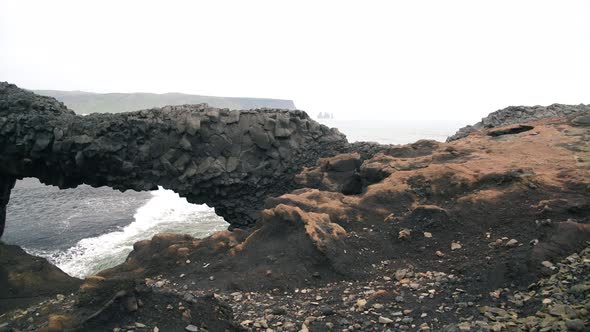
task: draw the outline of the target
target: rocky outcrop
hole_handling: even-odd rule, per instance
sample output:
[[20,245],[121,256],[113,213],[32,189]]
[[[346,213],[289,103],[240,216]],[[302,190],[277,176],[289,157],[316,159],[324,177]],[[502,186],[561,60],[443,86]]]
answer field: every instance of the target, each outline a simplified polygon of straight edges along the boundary
[[41,298],[52,296],[59,293],[63,294],[77,289],[81,281],[68,275],[55,266],[51,264],[45,259],[27,254],[23,249],[17,246],[0,243],[0,313],[4,312],[8,309],[17,306],[30,303]]
[[[347,153],[320,159],[316,165],[304,168],[296,177],[299,189],[266,200],[261,220],[251,232],[222,232],[202,240],[169,235],[138,243],[126,263],[105,273],[110,276],[137,271],[146,276],[156,275],[165,265],[170,279],[181,273],[194,276],[198,287],[246,288],[257,287],[302,287],[317,274],[324,282],[344,278],[364,278],[382,261],[408,262],[418,268],[449,268],[448,274],[460,271],[482,283],[472,287],[500,287],[512,284],[526,285],[543,271],[542,260],[554,261],[584,247],[590,238],[589,216],[590,160],[589,137],[590,127],[578,125],[577,117],[539,120],[529,123],[535,130],[505,134],[502,139],[489,135],[490,129],[475,133],[467,139],[446,143],[424,140],[408,145],[384,147],[381,151],[364,160],[359,153]],[[353,178],[358,185],[354,193],[343,190]],[[508,131],[509,126],[495,129]]]
[[16,178],[8,176],[3,176],[5,177],[0,176],[0,237],[2,237],[6,220],[6,207],[8,203],[10,197],[11,189],[15,186]]
[[7,83],[0,83],[0,201],[3,210],[7,200],[9,189],[15,178],[36,177],[44,183],[69,189],[83,183],[93,186],[107,186],[122,190],[152,190],[160,186],[173,190],[193,203],[208,203],[235,228],[252,224],[266,197],[279,195],[293,189],[293,177],[299,170],[316,162],[319,158],[345,151],[348,147],[345,137],[336,130],[325,127],[312,120],[305,112],[268,109],[234,111],[209,107],[205,104],[193,105],[169,106],[127,113],[78,116],[53,98],[40,96]]
[[466,137],[471,133],[484,129],[499,127],[513,124],[524,123],[549,118],[570,117],[576,114],[590,111],[590,105],[573,105],[553,104],[547,107],[541,106],[511,106],[497,111],[490,114],[479,122],[473,125],[469,125],[460,129],[453,135],[447,138],[447,142],[449,142]]
[[[187,324],[229,329],[269,329],[321,331],[332,330],[382,331],[386,329],[440,331],[447,325],[453,330],[502,330],[516,325],[532,329],[583,330],[589,326],[587,301],[588,279],[587,249],[590,238],[590,130],[589,111],[570,116],[533,121],[524,126],[509,125],[472,132],[467,138],[446,143],[424,140],[402,146],[348,145],[342,154],[319,159],[316,164],[304,167],[296,177],[299,188],[266,200],[254,228],[221,231],[202,239],[180,234],[159,234],[148,240],[137,242],[125,263],[88,278],[80,291],[73,295],[80,308],[48,308],[62,317],[13,312],[0,316],[0,325],[7,321],[24,330],[72,317],[81,317],[85,331],[103,327],[141,330],[134,322],[152,327],[166,323],[164,330],[179,330]],[[198,297],[213,293],[215,300],[227,302],[206,301],[202,310],[190,304],[204,301]],[[539,278],[557,274],[558,279],[548,285]],[[354,192],[344,190],[352,177],[357,179]],[[89,307],[91,315],[81,313]],[[205,313],[200,317],[192,316],[197,312]],[[226,321],[232,316],[236,324]]]

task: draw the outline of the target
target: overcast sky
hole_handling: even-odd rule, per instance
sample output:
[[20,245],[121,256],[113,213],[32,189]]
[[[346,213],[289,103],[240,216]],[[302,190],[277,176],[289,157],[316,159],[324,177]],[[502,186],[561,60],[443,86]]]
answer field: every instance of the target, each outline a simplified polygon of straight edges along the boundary
[[224,96],[267,97],[293,99],[298,107],[312,114],[322,111],[334,112],[340,118],[374,117],[396,119],[457,119],[474,122],[490,112],[506,106],[560,103],[590,103],[590,6],[587,1],[349,1],[160,1],[156,4],[148,1],[0,1],[0,79],[31,89],[84,90],[98,92],[177,92]]

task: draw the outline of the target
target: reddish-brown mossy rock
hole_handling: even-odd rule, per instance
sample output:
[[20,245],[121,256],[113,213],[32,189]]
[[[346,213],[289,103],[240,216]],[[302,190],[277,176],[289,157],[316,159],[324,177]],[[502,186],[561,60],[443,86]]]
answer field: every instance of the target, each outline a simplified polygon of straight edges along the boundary
[[360,154],[356,153],[343,154],[328,158],[323,158],[318,161],[319,166],[306,168],[299,174],[295,178],[295,182],[301,187],[309,187],[327,191],[340,192],[346,195],[361,194],[362,186],[361,178],[359,172],[362,161]]
[[354,276],[358,271],[350,271],[349,267],[356,255],[347,254],[345,239],[349,236],[343,227],[331,221],[330,216],[325,213],[306,212],[299,207],[281,204],[261,212],[262,218],[256,228],[248,232],[240,230],[218,232],[202,240],[170,234],[159,234],[148,240],[136,243],[134,250],[124,264],[102,272],[101,275],[112,278],[118,278],[125,275],[148,276],[174,270],[177,274],[184,273],[190,275],[199,287],[209,287],[216,285],[226,288],[237,289],[277,287],[281,288],[304,284],[320,277],[325,280],[333,280],[343,275]]
[[[489,136],[488,131],[474,132],[467,138],[447,143],[421,141],[408,145],[385,148],[370,156],[351,153],[321,160],[316,167],[306,168],[298,177],[298,185],[305,187],[277,197],[267,199],[256,228],[250,231],[221,232],[203,240],[165,235],[137,244],[127,263],[108,272],[141,271],[141,275],[153,275],[168,271],[172,274],[190,273],[198,287],[222,287],[240,289],[263,287],[293,287],[311,282],[345,278],[359,278],[372,273],[374,267],[385,261],[401,266],[410,264],[419,269],[449,271],[482,281],[478,287],[493,288],[513,283],[525,285],[544,272],[540,259],[556,260],[584,246],[590,238],[588,207],[590,203],[590,149],[588,145],[589,129],[584,126],[571,126],[571,119],[557,118],[529,123],[533,130],[515,132],[507,130],[505,135]],[[354,194],[342,192],[342,184],[347,180],[342,175],[358,176],[361,185]],[[451,248],[451,243],[460,243],[460,248]]]

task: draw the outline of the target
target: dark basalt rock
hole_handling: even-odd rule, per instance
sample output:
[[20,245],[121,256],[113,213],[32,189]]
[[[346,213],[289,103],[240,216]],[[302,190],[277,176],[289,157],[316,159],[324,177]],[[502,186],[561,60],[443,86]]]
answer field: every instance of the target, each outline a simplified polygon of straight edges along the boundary
[[106,186],[121,190],[153,190],[160,186],[173,190],[193,203],[208,203],[234,227],[248,226],[253,223],[266,197],[277,196],[294,188],[293,176],[305,166],[313,165],[318,159],[346,151],[349,147],[344,135],[312,120],[305,112],[268,109],[234,111],[209,107],[205,104],[169,106],[126,113],[79,116],[53,98],[40,96],[7,83],[0,83],[0,208],[0,222],[4,221],[4,209],[14,180],[26,177],[36,177],[44,183],[65,188],[72,188],[84,183],[95,187]]
[[585,114],[587,115],[582,115],[578,116],[572,120],[572,124],[576,126],[590,126],[590,114]]
[[581,114],[585,112],[590,112],[590,105],[573,105],[553,104],[547,107],[541,106],[511,106],[497,111],[490,114],[479,122],[473,125],[469,125],[460,129],[453,135],[447,138],[448,142],[463,138],[474,132],[486,129],[521,123],[525,123],[547,118],[562,117],[567,118],[577,114]]
[[17,178],[11,177],[0,177],[0,238],[3,234],[6,218],[6,207],[8,203],[10,195],[11,190],[14,186]]

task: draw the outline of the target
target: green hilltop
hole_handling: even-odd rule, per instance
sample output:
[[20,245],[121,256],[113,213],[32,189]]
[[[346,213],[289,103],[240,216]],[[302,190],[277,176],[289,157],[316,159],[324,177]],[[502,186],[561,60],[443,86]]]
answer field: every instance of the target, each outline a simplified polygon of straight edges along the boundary
[[38,94],[53,97],[67,105],[71,109],[80,114],[101,113],[115,113],[140,110],[155,107],[162,107],[168,105],[195,104],[206,103],[213,107],[235,109],[278,108],[283,109],[295,109],[294,101],[290,100],[259,98],[223,97],[206,96],[177,93],[166,93],[162,94],[148,93],[95,93],[80,91],[38,90],[32,90]]

